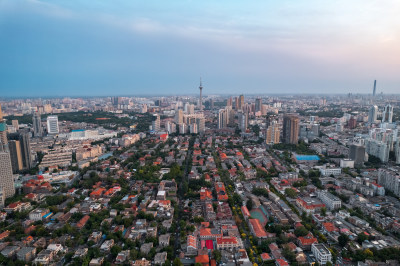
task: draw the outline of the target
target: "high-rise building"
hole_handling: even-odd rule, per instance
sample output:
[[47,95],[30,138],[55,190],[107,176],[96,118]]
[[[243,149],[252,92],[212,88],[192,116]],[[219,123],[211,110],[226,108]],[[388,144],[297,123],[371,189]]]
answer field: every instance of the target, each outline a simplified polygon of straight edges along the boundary
[[179,125],[179,124],[183,123],[183,110],[180,109],[176,111],[175,116],[175,123]]
[[155,120],[152,121],[152,129],[153,131],[158,132],[160,131],[160,126],[161,128],[160,123],[161,125],[160,120],[160,116],[156,114],[155,116],[154,114]]
[[225,109],[220,109],[218,115],[218,129],[226,128],[227,126],[227,121],[228,117],[227,110]]
[[33,113],[32,121],[34,133],[34,137],[42,137],[43,135],[43,130],[41,122],[41,117],[40,113],[36,111],[36,112]]
[[58,116],[54,115],[55,116],[48,116],[47,119],[47,130],[48,134],[58,134],[59,132],[58,120]]
[[393,193],[397,196],[400,196],[400,177],[399,173],[390,169],[386,169],[380,168],[378,171],[378,184],[382,186]]
[[298,143],[299,131],[299,118],[297,115],[291,114],[285,114],[283,120],[283,142],[285,143],[292,144],[296,144]]
[[232,102],[232,97],[229,97],[227,100],[227,106],[231,106],[232,107],[233,100]]
[[29,132],[21,130],[20,131],[8,135],[9,143],[9,147],[11,160],[14,172],[21,170],[30,169],[32,165],[32,160],[30,146]]
[[376,80],[374,80],[373,94],[373,97],[375,97],[376,93]]
[[373,124],[376,123],[377,119],[378,111],[378,107],[376,105],[372,105],[374,106],[371,106],[370,111],[369,109],[368,122],[369,124]]
[[280,128],[277,122],[274,120],[273,122],[272,120],[266,131],[266,143],[269,144],[276,144],[280,142]]
[[238,108],[240,111],[244,106],[244,95],[240,95],[239,97]]
[[12,125],[17,132],[19,129],[19,124],[18,120],[12,120]]
[[15,194],[14,182],[12,168],[10,156],[7,146],[3,145],[0,145],[0,190],[2,189],[4,197],[6,198],[11,197]]
[[351,129],[353,129],[357,127],[357,121],[353,116],[349,119],[348,123],[348,127]]
[[255,112],[259,112],[262,111],[262,100],[261,98],[257,98],[255,101]]
[[203,117],[198,117],[197,119],[196,117],[196,121],[198,132],[199,133],[203,133],[205,130],[205,118]]
[[0,107],[0,141],[3,145],[7,145],[8,144],[7,135],[7,126],[3,118],[2,110],[1,109],[1,104]]
[[239,129],[243,132],[247,130],[248,122],[248,117],[247,113],[241,112],[239,112],[238,115],[238,123]]
[[10,140],[8,146],[9,144],[9,150],[10,154],[11,162],[13,173],[17,173],[19,171],[23,170],[23,166],[21,150],[21,146],[19,141],[17,140]]
[[385,106],[382,119],[382,123],[392,123],[393,115],[393,106],[392,106],[389,104]]
[[234,100],[233,104],[234,102],[233,109],[238,110],[239,108],[239,97],[235,97]]

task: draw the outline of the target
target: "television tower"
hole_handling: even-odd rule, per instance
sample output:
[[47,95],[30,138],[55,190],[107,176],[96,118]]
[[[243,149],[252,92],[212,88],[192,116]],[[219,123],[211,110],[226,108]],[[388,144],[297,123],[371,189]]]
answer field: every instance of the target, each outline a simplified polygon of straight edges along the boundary
[[200,97],[199,101],[200,111],[203,111],[202,100],[202,91],[203,87],[202,86],[202,81],[200,77],[200,84],[199,88],[200,92]]

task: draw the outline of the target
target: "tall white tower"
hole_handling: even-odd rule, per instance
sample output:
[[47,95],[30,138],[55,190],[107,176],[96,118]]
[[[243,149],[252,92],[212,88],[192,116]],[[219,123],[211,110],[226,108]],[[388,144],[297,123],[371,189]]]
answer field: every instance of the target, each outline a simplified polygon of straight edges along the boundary
[[199,85],[200,94],[199,103],[200,111],[203,111],[202,98],[202,91],[203,87],[202,86],[202,81],[200,77],[200,87]]

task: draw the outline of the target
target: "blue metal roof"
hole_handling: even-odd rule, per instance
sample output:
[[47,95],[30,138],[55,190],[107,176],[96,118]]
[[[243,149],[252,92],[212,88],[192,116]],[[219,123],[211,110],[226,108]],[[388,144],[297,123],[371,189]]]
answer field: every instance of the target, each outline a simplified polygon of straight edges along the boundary
[[300,161],[311,161],[316,160],[316,161],[320,160],[319,156],[315,155],[296,155],[296,159]]

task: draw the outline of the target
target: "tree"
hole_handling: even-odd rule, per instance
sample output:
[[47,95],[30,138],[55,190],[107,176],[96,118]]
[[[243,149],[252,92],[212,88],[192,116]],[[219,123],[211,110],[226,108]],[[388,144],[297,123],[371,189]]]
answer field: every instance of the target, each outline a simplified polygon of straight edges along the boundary
[[297,193],[294,189],[290,188],[286,188],[285,191],[285,193],[288,197],[293,198],[297,198]]
[[357,242],[360,244],[362,244],[366,239],[367,241],[368,237],[364,232],[362,232],[358,234],[357,238]]
[[248,201],[247,199],[246,206],[249,211],[252,210],[253,206],[253,203],[251,199],[249,199]]
[[111,251],[110,249],[111,254],[114,258],[117,257],[118,253],[122,251],[122,248],[120,246],[114,245],[115,246],[111,247]]
[[183,264],[178,257],[176,257],[173,262],[173,266],[183,266]]
[[214,258],[216,261],[217,262],[221,261],[222,256],[220,251],[218,250],[214,250],[212,253]]
[[303,226],[299,226],[301,227],[297,227],[294,232],[294,234],[298,237],[305,236],[310,232]]
[[345,247],[347,244],[349,240],[349,237],[347,235],[343,234],[341,234],[338,238],[339,245],[342,247]]
[[322,207],[321,210],[321,214],[322,216],[326,216],[326,210],[327,212],[326,207]]

